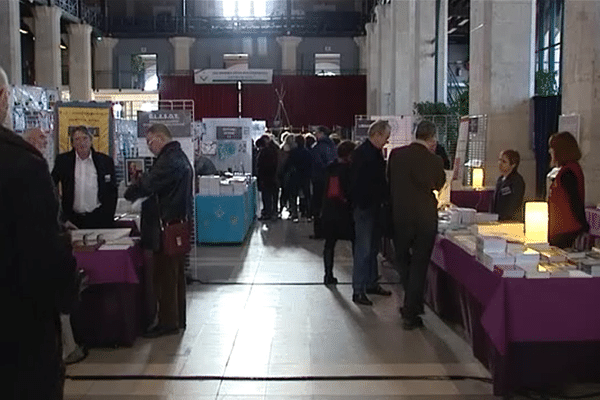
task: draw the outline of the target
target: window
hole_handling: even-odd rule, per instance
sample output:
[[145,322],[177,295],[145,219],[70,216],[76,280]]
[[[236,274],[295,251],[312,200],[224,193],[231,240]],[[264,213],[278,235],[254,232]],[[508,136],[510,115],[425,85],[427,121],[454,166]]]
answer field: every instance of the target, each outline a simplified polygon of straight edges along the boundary
[[335,54],[328,53],[324,54],[315,54],[315,74],[321,76],[331,76],[340,75],[340,54]]
[[564,11],[564,0],[537,0],[537,27],[536,31],[537,35],[536,44],[536,95],[553,95],[561,92],[561,54]]
[[223,16],[231,18],[236,17],[266,17],[266,0],[222,0]]

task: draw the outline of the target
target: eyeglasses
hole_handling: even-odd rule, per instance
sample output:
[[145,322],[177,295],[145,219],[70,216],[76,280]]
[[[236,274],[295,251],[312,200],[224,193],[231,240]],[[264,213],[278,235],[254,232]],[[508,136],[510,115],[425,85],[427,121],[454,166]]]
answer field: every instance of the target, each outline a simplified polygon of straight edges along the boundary
[[150,146],[153,142],[157,140],[157,138],[155,137],[151,137],[153,138],[147,138],[147,145]]

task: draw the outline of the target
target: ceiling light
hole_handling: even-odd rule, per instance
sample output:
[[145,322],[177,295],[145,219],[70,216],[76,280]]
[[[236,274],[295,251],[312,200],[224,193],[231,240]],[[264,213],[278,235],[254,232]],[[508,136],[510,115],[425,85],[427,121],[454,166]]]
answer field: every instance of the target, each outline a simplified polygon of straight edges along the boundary
[[462,26],[469,22],[469,20],[470,19],[467,18],[463,19],[460,23],[459,21],[458,26]]
[[458,30],[458,28],[456,27],[451,28],[448,32],[448,34],[451,34]]
[[30,33],[28,31],[21,28],[20,30],[19,28],[20,33],[22,34],[26,34]]
[[61,44],[60,47],[61,49],[66,50],[67,48],[65,45]]

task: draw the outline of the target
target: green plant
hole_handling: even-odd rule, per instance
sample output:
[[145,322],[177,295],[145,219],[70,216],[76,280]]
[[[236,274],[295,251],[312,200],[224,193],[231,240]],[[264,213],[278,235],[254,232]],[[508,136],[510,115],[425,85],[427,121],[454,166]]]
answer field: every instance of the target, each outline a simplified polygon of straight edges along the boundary
[[536,95],[545,97],[557,95],[558,94],[558,90],[556,82],[556,71],[540,70],[535,72]]
[[426,115],[447,115],[452,114],[451,109],[445,103],[439,102],[435,103],[426,101],[424,102],[414,103],[413,108],[415,114],[423,116]]
[[132,55],[131,58],[131,69],[134,74],[138,74],[139,73],[144,72],[145,68],[144,62],[142,58],[138,55]]

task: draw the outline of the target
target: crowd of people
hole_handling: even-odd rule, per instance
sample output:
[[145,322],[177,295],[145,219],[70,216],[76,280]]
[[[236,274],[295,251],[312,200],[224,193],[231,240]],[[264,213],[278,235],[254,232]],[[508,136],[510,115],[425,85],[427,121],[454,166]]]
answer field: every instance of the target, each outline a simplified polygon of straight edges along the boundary
[[[369,306],[373,304],[367,295],[391,295],[378,282],[377,256],[383,233],[393,239],[395,260],[404,290],[404,303],[400,310],[406,330],[423,326],[420,316],[423,312],[423,293],[427,268],[437,233],[438,205],[435,193],[445,185],[446,176],[443,169],[449,169],[450,163],[444,149],[437,141],[436,125],[424,120],[416,126],[414,143],[392,150],[386,163],[381,152],[390,137],[390,124],[380,120],[370,125],[368,138],[360,144],[331,137],[329,129],[319,125],[312,134],[283,133],[280,142],[274,136],[266,134],[257,139],[256,173],[263,204],[260,220],[279,219],[286,208],[292,221],[298,222],[301,217],[314,223],[314,232],[310,237],[326,239],[323,251],[324,285],[337,284],[333,266],[335,244],[339,240],[351,240],[353,253],[352,299],[356,304]],[[562,248],[573,247],[576,239],[589,230],[584,211],[584,178],[579,162],[581,153],[574,137],[568,131],[551,135],[549,143],[552,165],[559,172],[554,175],[549,190],[549,243]],[[489,211],[498,214],[498,220],[524,222],[525,181],[518,171],[521,155],[511,148],[500,152],[498,163],[499,175]]]

